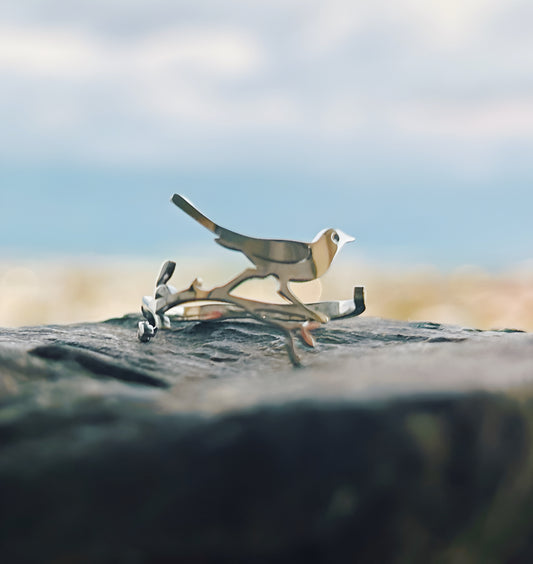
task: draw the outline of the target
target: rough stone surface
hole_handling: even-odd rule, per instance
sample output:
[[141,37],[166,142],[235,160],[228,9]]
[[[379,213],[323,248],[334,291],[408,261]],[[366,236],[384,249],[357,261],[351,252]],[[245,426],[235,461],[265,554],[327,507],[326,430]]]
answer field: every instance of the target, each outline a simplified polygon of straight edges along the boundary
[[318,348],[301,352],[305,368],[290,367],[281,337],[252,322],[189,324],[159,334],[146,345],[136,340],[136,315],[97,324],[0,329],[0,558],[1,562],[116,563],[306,562],[411,563],[528,563],[533,561],[533,334],[508,331],[482,332],[437,324],[396,322],[362,317],[330,324],[317,332]]

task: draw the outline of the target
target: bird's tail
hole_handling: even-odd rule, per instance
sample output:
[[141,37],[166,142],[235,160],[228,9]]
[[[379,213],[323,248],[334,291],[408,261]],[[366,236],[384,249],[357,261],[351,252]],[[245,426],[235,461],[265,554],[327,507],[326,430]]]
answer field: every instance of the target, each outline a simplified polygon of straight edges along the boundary
[[218,234],[221,228],[211,220],[201,213],[192,203],[182,196],[178,194],[174,194],[172,198],[172,202],[190,216],[212,232]]

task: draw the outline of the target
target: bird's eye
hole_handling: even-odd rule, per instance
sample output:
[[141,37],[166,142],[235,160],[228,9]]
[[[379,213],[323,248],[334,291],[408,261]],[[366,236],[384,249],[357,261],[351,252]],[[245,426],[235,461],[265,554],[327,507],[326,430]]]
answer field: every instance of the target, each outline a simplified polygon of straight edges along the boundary
[[332,241],[336,243],[340,242],[339,241],[339,235],[335,232],[333,232],[331,236]]

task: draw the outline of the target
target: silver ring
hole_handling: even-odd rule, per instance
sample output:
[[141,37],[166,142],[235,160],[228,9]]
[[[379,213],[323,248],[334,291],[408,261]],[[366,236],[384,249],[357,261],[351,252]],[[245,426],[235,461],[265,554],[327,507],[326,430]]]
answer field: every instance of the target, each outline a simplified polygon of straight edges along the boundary
[[[175,193],[172,200],[177,206],[217,236],[215,241],[226,248],[242,252],[255,266],[245,270],[227,283],[209,290],[204,289],[196,278],[188,289],[179,291],[168,283],[175,271],[176,263],[169,261],[164,263],[156,282],[155,296],[144,296],[141,308],[144,318],[138,325],[138,338],[143,342],[150,341],[160,328],[170,328],[172,322],[166,312],[174,308],[173,322],[210,321],[249,318],[275,327],[284,333],[291,362],[296,365],[300,364],[300,359],[296,352],[291,331],[298,329],[304,342],[310,346],[315,346],[315,339],[309,332],[327,321],[358,316],[365,310],[364,287],[355,286],[353,300],[346,300],[303,303],[290,290],[289,283],[315,280],[327,271],[334,257],[344,244],[355,240],[338,229],[326,229],[320,232],[311,243],[276,239],[260,239],[239,234],[219,226],[202,214],[189,200]],[[265,278],[274,276],[279,282],[278,292],[288,303],[276,304],[241,298],[230,293],[238,286],[251,278]]]

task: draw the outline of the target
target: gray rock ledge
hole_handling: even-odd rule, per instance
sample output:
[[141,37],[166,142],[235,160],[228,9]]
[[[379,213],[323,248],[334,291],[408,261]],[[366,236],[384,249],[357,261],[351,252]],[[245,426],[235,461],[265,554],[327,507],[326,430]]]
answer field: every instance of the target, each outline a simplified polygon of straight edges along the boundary
[[331,323],[316,332],[318,348],[300,351],[306,367],[294,370],[288,362],[282,337],[254,322],[193,323],[159,333],[151,343],[139,343],[136,337],[137,314],[97,324],[0,329],[0,557],[2,562],[135,563],[287,562],[428,563],[528,563],[533,561],[533,334],[511,331],[479,331],[430,323],[408,323],[364,317]]

